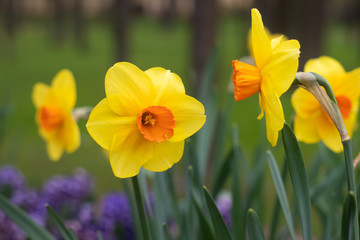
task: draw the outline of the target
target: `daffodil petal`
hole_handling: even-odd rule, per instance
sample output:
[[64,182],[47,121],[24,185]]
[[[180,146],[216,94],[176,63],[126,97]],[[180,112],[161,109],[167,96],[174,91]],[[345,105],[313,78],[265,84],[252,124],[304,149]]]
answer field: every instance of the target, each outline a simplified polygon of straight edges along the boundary
[[271,79],[267,79],[267,81],[263,81],[261,87],[261,104],[264,110],[266,118],[267,137],[272,146],[276,145],[278,137],[278,133],[283,127],[285,121],[283,111],[282,105],[279,98],[274,90]]
[[174,115],[175,123],[176,125],[174,129],[174,133],[173,137],[168,140],[174,142],[181,141],[191,136],[203,126],[206,120],[206,116],[204,115],[205,111],[204,107],[199,101],[192,97],[187,95],[181,94],[174,94],[169,98],[164,101],[164,106],[171,110],[172,114]]
[[134,176],[138,174],[142,165],[152,158],[154,154],[154,143],[147,140],[143,137],[137,129],[136,124],[133,126],[127,126],[122,128],[118,130],[114,137],[110,151],[110,162],[115,176],[121,178],[125,178]]
[[354,101],[352,107],[350,115],[347,119],[344,119],[344,123],[350,137],[352,137],[353,133],[357,128],[357,118],[359,109],[359,105],[358,101]]
[[318,117],[324,113],[319,109],[318,108],[318,113],[306,118],[303,118],[298,115],[295,116],[294,121],[294,132],[298,140],[309,144],[311,143],[315,143],[321,140],[317,132],[317,125],[314,123],[318,122]]
[[143,165],[144,168],[151,171],[158,172],[167,170],[180,160],[183,154],[184,148],[184,141],[176,142],[172,142],[164,141],[166,142],[159,143],[155,143],[155,147],[154,156],[148,161]]
[[266,78],[269,74],[273,80],[273,84],[277,93],[279,97],[286,91],[288,90],[295,78],[298,67],[299,50],[300,46],[299,42],[296,40],[287,40],[289,41],[284,41],[280,43],[273,49],[273,53],[271,58],[267,65],[263,68],[261,73],[263,78]]
[[43,105],[47,98],[49,93],[50,87],[47,85],[39,82],[34,85],[32,93],[32,98],[33,104],[34,104],[36,109],[39,109]]
[[345,74],[345,70],[339,62],[332,58],[327,56],[323,56],[316,59],[311,59],[307,61],[304,67],[304,71],[307,72],[313,72],[317,73],[322,76],[329,82],[332,87],[334,87],[333,85],[334,79],[336,79]]
[[360,94],[360,68],[357,68],[352,71],[343,75],[339,80],[339,85],[338,83],[335,90],[337,96],[341,96],[342,95],[352,99],[352,101],[358,101]]
[[105,98],[97,104],[90,114],[87,124],[87,129],[92,138],[102,147],[109,151],[114,138],[116,132],[121,128],[128,125],[136,125],[136,116],[121,116],[113,112],[110,108],[107,99]]
[[146,74],[133,64],[125,62],[119,62],[110,68],[107,73],[105,79],[105,87],[106,95],[108,99],[110,108],[115,112],[121,115],[134,115],[138,114],[141,110],[149,106],[153,105],[154,99],[154,88],[153,84],[147,74]]
[[251,38],[252,42],[251,46],[252,46],[254,56],[256,64],[257,67],[260,68],[264,67],[270,59],[272,50],[271,47],[271,43],[269,38],[265,31],[261,16],[258,10],[254,8],[251,10],[252,20],[252,25],[251,32],[252,36]]
[[334,124],[323,114],[318,122],[321,124],[317,124],[317,130],[319,135],[321,139],[328,148],[334,152],[338,153],[342,151],[344,149],[343,148],[340,135]]
[[75,105],[76,101],[76,86],[74,78],[72,74],[69,70],[65,69],[59,72],[54,78],[52,84],[52,88],[54,92],[55,92],[59,99],[61,99],[63,106],[68,109],[72,109]]
[[[283,35],[278,36],[274,37],[271,39],[271,46],[273,50],[277,45],[279,45],[283,38]],[[268,35],[270,36],[269,33]],[[266,31],[266,28],[265,29]]]
[[47,142],[47,152],[50,159],[50,160],[54,161],[58,161],[62,155],[64,150],[62,146],[59,142],[55,140],[52,140]]
[[75,151],[75,150],[79,148],[81,140],[80,137],[80,131],[77,123],[73,118],[72,116],[68,116],[64,123],[64,126],[62,130],[62,136],[64,147],[66,151],[66,152],[71,153]]
[[291,100],[292,105],[296,113],[296,114],[302,118],[307,118],[309,117],[321,108],[320,104],[319,103],[313,95],[304,89],[300,87],[296,89],[292,95]]
[[156,67],[147,70],[144,72],[148,75],[152,82],[154,86],[156,92],[156,96],[154,101],[154,105],[161,105],[162,100],[168,98],[170,95],[178,93],[185,94],[185,89],[181,79],[179,76],[169,70],[163,69],[165,68]]

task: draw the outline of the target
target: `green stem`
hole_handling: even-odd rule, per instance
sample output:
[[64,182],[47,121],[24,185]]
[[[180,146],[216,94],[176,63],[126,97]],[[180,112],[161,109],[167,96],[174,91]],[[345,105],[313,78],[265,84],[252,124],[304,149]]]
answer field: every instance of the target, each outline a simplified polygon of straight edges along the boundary
[[358,213],[356,187],[353,165],[352,148],[350,139],[342,142],[344,150],[345,160],[346,169],[347,181],[348,189],[354,193],[355,202],[355,206],[356,212],[354,222],[354,228],[355,240],[359,240],[359,230]]
[[136,203],[140,220],[142,230],[143,234],[143,239],[146,240],[151,240],[151,234],[150,236],[149,226],[145,210],[144,206],[143,201],[142,193],[141,192],[139,183],[138,178],[139,177],[135,176],[131,178],[135,196]]

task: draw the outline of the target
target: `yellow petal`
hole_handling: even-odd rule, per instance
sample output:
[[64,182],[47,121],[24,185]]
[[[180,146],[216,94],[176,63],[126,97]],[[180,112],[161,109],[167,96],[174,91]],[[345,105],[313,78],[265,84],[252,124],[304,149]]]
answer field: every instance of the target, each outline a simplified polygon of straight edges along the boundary
[[80,131],[77,123],[73,118],[71,115],[65,119],[63,128],[60,130],[62,131],[61,136],[66,152],[71,153],[78,149],[80,145],[81,140],[80,137]]
[[342,77],[339,77],[338,84],[336,84],[336,88],[332,86],[336,96],[340,96],[343,95],[353,100],[351,101],[358,101],[360,94],[360,68],[357,68],[352,71],[343,75]]
[[319,103],[313,95],[304,89],[300,87],[296,89],[292,95],[291,100],[292,105],[297,115],[301,117],[302,118],[307,118],[312,115],[317,111],[321,109],[321,107]]
[[357,128],[357,119],[359,107],[358,101],[354,101],[352,107],[350,115],[347,119],[344,119],[344,123],[350,137],[352,137],[352,136],[354,132]]
[[166,141],[161,143],[156,143],[155,146],[154,156],[148,161],[143,165],[144,168],[151,171],[158,172],[164,171],[170,168],[181,159],[184,149],[184,141],[176,142],[170,142]]
[[338,153],[342,151],[344,149],[343,148],[340,135],[334,124],[323,114],[319,120],[318,124],[317,125],[317,130],[319,135],[321,139],[328,148],[334,152]]
[[39,82],[34,85],[32,93],[32,100],[35,107],[37,109],[43,106],[43,105],[46,100],[47,96],[48,96],[50,87],[47,85]]
[[68,109],[70,109],[74,108],[76,101],[76,86],[74,78],[72,74],[69,70],[64,69],[59,72],[54,78],[52,82],[52,88],[55,93],[61,101],[63,106]]
[[58,141],[54,140],[47,142],[47,152],[50,159],[50,160],[54,161],[58,161],[62,155],[64,150],[62,146]]
[[89,133],[94,140],[102,147],[107,150],[110,150],[111,145],[113,141],[115,135],[118,130],[124,126],[131,125],[136,125],[136,116],[121,116],[113,112],[109,106],[106,98],[99,102],[100,103],[95,106],[90,115],[86,126]]
[[263,80],[261,87],[261,105],[264,110],[266,118],[267,137],[272,146],[276,145],[278,137],[278,133],[283,127],[285,121],[283,111],[282,105],[278,96],[277,96],[272,83],[271,79],[266,79],[265,81]]
[[317,73],[322,76],[329,82],[332,87],[333,85],[333,81],[338,78],[345,74],[345,70],[339,62],[332,58],[327,56],[323,56],[316,59],[311,59],[306,62],[304,69],[305,72],[313,72]]
[[263,68],[261,74],[263,78],[270,75],[277,94],[280,97],[284,92],[288,90],[295,78],[297,72],[298,66],[299,50],[300,46],[298,40],[287,40],[289,41],[284,41],[280,43],[273,49],[273,53],[271,58],[267,65]]
[[315,143],[321,140],[320,139],[320,138],[317,131],[317,124],[319,116],[323,114],[323,112],[319,108],[317,112],[306,118],[302,118],[297,113],[294,120],[294,132],[298,140],[307,143]]
[[258,10],[254,8],[251,10],[252,18],[252,28],[251,32],[252,36],[252,47],[255,61],[258,68],[261,68],[265,66],[269,60],[271,56],[271,52],[272,52],[270,40],[268,36],[265,31],[261,16]]
[[199,101],[192,97],[187,95],[181,94],[174,94],[169,98],[164,101],[164,106],[171,110],[172,114],[174,115],[175,123],[176,125],[174,129],[174,133],[173,137],[168,140],[174,142],[181,141],[189,137],[199,130],[204,124],[206,120],[206,116],[204,115],[205,111],[204,107]]
[[[283,35],[277,36],[272,38],[271,37],[271,35],[269,35],[269,39],[270,37],[271,39],[271,48],[274,49],[277,45],[281,44],[280,43],[283,39]],[[266,28],[265,29],[266,31]]]
[[146,74],[133,64],[125,62],[120,62],[111,67],[108,71],[105,78],[105,87],[106,95],[108,99],[110,108],[115,112],[121,115],[137,115],[140,111],[148,106],[154,105],[153,104],[155,94],[154,91],[154,87],[150,79],[147,74]]
[[127,126],[120,129],[118,131],[115,135],[110,151],[110,162],[115,176],[121,178],[125,178],[134,176],[138,174],[142,165],[146,162],[153,157],[155,147],[155,143],[147,140],[141,135],[137,128],[136,125],[132,126]]
[[154,100],[154,105],[161,105],[162,100],[168,98],[170,95],[178,93],[185,94],[185,89],[181,79],[179,76],[169,70],[163,69],[165,68],[156,67],[154,68],[148,69],[148,70],[144,72],[148,75],[152,82],[154,86],[156,94],[156,96]]

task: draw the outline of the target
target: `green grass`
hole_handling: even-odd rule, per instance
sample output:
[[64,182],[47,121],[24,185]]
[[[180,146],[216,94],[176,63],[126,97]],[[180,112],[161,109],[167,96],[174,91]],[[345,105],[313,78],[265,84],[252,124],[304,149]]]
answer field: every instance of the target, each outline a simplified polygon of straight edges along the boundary
[[[44,141],[38,136],[34,118],[35,111],[31,101],[31,93],[33,85],[37,82],[50,83],[54,75],[62,68],[67,68],[72,71],[77,82],[77,89],[78,97],[77,106],[89,105],[94,106],[105,96],[104,89],[104,77],[107,69],[116,62],[114,54],[114,42],[110,24],[104,20],[87,22],[85,45],[78,45],[71,34],[64,35],[64,41],[59,44],[53,41],[50,30],[50,26],[45,22],[33,21],[24,22],[18,30],[14,42],[5,37],[0,37],[0,106],[9,106],[10,112],[5,121],[3,143],[0,147],[0,165],[11,163],[18,167],[27,177],[31,186],[39,186],[47,179],[53,175],[71,173],[75,167],[83,167],[96,177],[97,193],[102,193],[120,188],[120,180],[114,177],[106,156],[99,146],[91,139],[85,128],[86,121],[82,120],[79,124],[82,135],[82,146],[72,155],[65,154],[59,162],[53,163],[47,158]],[[191,49],[191,29],[189,23],[183,20],[175,21],[171,27],[167,28],[154,19],[142,17],[133,20],[129,34],[129,60],[144,70],[151,67],[160,66],[171,70],[181,76],[186,86],[190,86],[192,72]],[[239,17],[228,16],[222,18],[218,27],[219,33],[217,41],[219,48],[219,55],[215,89],[223,97],[229,83],[231,75],[231,60],[235,59],[247,54],[247,33],[249,25],[249,21]],[[267,144],[265,132],[264,120],[257,122],[256,118],[259,113],[258,97],[254,96],[235,104],[233,110],[233,120],[239,124],[240,143],[247,154],[252,154],[253,150],[260,140]],[[346,31],[342,24],[331,24],[326,31],[324,49],[329,55],[340,60],[348,71],[360,65],[360,49],[358,43],[347,36],[353,32]],[[289,122],[293,111],[289,102],[290,94],[285,94],[282,98],[287,121]],[[306,153],[312,153],[317,146],[302,146]],[[281,145],[274,150],[282,153]],[[69,26],[66,33],[70,33]],[[5,36],[1,29],[0,34]]]

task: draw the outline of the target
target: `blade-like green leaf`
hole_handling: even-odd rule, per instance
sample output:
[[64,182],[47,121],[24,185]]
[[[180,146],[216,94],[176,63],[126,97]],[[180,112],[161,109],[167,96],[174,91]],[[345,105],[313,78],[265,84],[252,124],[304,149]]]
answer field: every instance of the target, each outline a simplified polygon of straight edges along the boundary
[[232,161],[230,167],[231,167],[232,183],[232,202],[237,204],[232,205],[231,215],[232,225],[237,227],[233,228],[233,236],[234,240],[239,240],[245,238],[246,231],[245,224],[245,218],[244,203],[241,194],[241,180],[239,174],[239,162],[241,158],[241,150],[239,145],[238,136],[238,129],[235,123],[232,128],[233,155]]
[[97,231],[97,240],[103,240],[103,239],[102,235],[100,231]]
[[271,151],[267,151],[269,167],[270,167],[271,174],[274,182],[278,197],[279,200],[284,213],[285,217],[289,230],[292,239],[296,239],[294,226],[290,208],[289,205],[285,189],[279,169],[273,155],[272,155]]
[[4,197],[0,194],[0,208],[18,227],[23,230],[26,235],[31,239],[51,240],[55,240],[55,238],[44,228],[35,223],[27,214],[27,213],[20,208],[16,206],[10,202]]
[[64,239],[65,240],[75,240],[77,239],[73,232],[68,229],[67,228],[59,215],[48,205],[46,205],[46,208],[49,216],[52,221],[57,227],[61,235]]
[[215,237],[211,228],[210,224],[205,216],[205,215],[200,206],[194,195],[193,191],[192,193],[192,200],[196,210],[197,214],[199,218],[199,229],[200,235],[199,239],[206,240],[215,240]]
[[355,199],[353,191],[349,191],[346,198],[343,208],[342,222],[341,237],[342,240],[351,240],[354,226],[354,219],[356,211]]
[[220,169],[216,172],[215,179],[214,181],[212,193],[215,199],[218,194],[219,194],[227,179],[229,175],[230,169],[230,164],[233,158],[233,150],[230,150],[230,151],[226,157],[222,162],[219,168],[217,169]]
[[303,240],[308,240],[312,239],[312,224],[311,203],[310,199],[308,178],[299,145],[297,140],[293,132],[287,124],[284,124],[284,128],[282,130],[282,137],[289,169],[291,179],[296,200],[297,205],[299,212],[303,235]]
[[215,235],[216,239],[221,240],[231,240],[232,238],[230,233],[213,199],[206,188],[204,186],[203,191],[208,209],[211,217],[215,233]]
[[261,223],[256,213],[253,209],[249,209],[247,213],[247,225],[246,223],[249,239],[260,240],[265,240],[265,238],[264,233],[262,228]]

